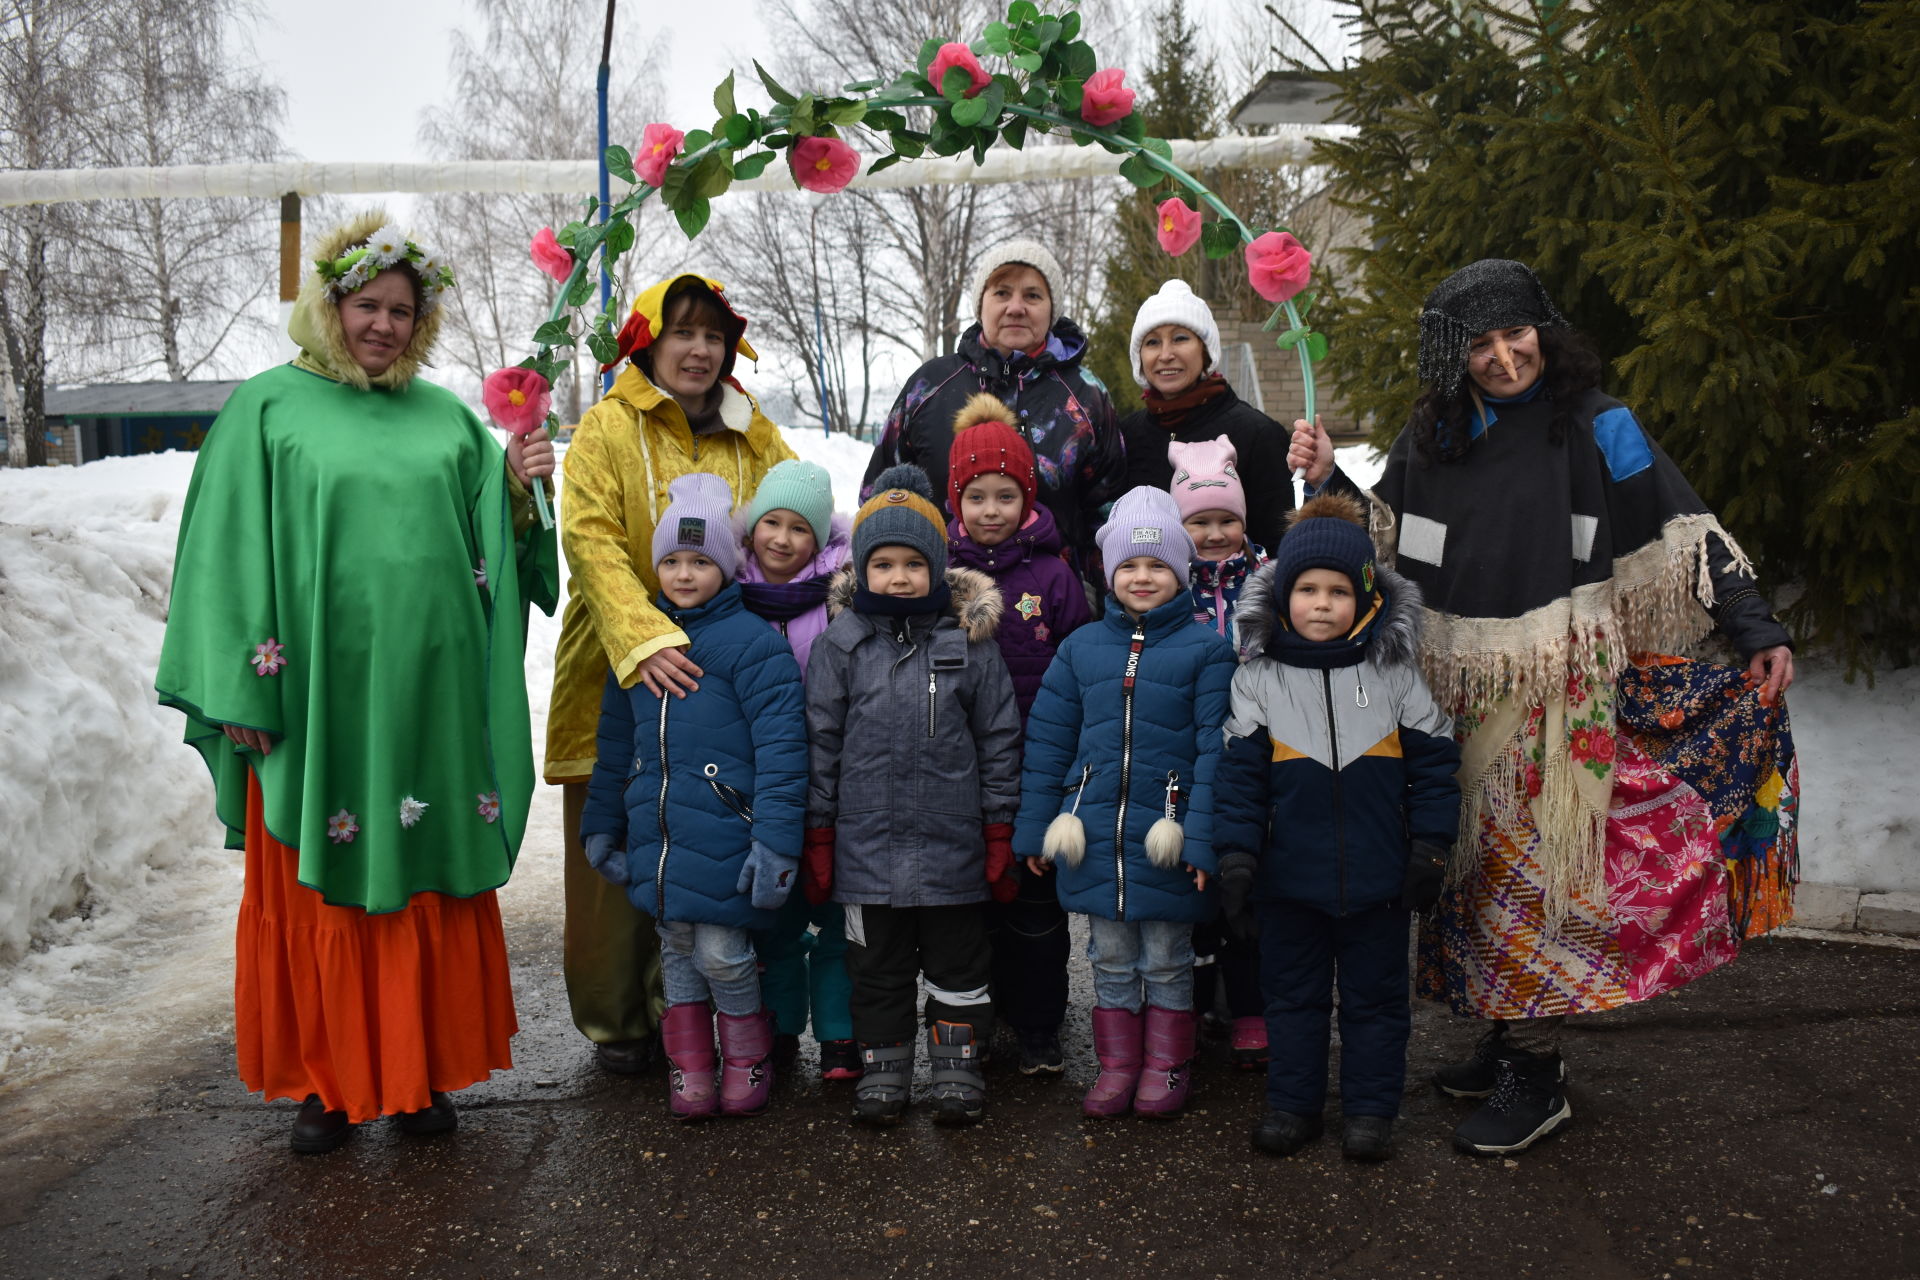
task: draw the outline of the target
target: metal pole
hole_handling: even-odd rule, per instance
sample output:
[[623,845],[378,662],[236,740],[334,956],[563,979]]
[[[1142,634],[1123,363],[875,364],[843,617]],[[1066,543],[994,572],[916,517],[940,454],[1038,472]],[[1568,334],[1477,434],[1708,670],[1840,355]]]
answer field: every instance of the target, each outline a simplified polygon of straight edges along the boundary
[[288,331],[293,307],[298,298],[302,274],[301,245],[302,200],[298,193],[289,192],[282,195],[280,205],[279,303],[280,319],[280,345],[283,357],[290,359],[297,354]]
[[830,406],[826,388],[826,354],[824,340],[824,329],[821,308],[817,296],[814,305],[816,324],[817,365],[816,385],[823,425],[823,434],[830,437],[832,431]]
[[[596,85],[597,103],[599,221],[604,224],[607,220],[610,197],[610,180],[605,155],[610,144],[609,113],[610,56],[616,0],[608,0],[604,30],[602,56],[598,69]],[[607,249],[603,242],[601,249],[600,292],[603,311],[609,306],[612,294],[612,282],[607,262]],[[601,375],[602,395],[612,388],[614,374],[610,371]]]

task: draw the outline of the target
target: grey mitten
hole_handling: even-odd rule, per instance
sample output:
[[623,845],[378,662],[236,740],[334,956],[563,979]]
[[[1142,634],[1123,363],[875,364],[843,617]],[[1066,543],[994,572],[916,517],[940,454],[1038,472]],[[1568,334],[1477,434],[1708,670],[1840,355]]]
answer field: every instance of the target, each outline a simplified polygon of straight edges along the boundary
[[757,839],[752,842],[751,851],[736,886],[736,892],[751,894],[751,904],[755,909],[776,910],[785,905],[794,885],[799,862],[799,857],[779,854]]
[[614,835],[607,833],[597,833],[584,837],[584,850],[587,861],[597,873],[614,885],[624,887],[629,883],[626,851]]

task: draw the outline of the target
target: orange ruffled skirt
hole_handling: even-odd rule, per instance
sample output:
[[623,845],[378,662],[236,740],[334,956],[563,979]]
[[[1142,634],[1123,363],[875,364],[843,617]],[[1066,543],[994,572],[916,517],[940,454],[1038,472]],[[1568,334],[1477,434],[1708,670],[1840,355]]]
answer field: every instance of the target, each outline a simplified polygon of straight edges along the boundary
[[494,891],[463,899],[422,891],[399,912],[369,915],[362,908],[327,905],[318,892],[297,882],[298,851],[275,841],[263,827],[260,784],[250,775],[246,819],[245,882],[238,922],[235,992],[238,1072],[246,1087],[270,1099],[318,1095],[329,1110],[344,1110],[352,1123],[429,1107],[431,1091],[456,1091],[512,1066],[508,1040],[517,1030],[503,926]]

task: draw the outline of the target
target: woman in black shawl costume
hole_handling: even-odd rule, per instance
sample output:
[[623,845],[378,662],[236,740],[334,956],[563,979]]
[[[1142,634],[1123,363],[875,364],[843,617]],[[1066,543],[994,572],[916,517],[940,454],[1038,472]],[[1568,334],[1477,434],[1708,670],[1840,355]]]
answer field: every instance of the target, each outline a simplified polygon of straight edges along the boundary
[[[1758,592],[1747,557],[1628,408],[1599,389],[1601,361],[1569,328],[1527,265],[1489,258],[1454,273],[1428,296],[1421,315],[1420,376],[1426,387],[1370,493],[1339,472],[1324,431],[1297,421],[1289,458],[1313,490],[1343,489],[1368,499],[1381,557],[1419,585],[1425,598],[1422,665],[1462,744],[1462,820],[1442,903],[1421,928],[1420,992],[1491,1025],[1469,1060],[1442,1068],[1433,1079],[1446,1093],[1488,1100],[1455,1131],[1455,1146],[1482,1156],[1519,1151],[1571,1122],[1559,1033],[1566,1014],[1607,1010],[1667,991],[1732,959],[1741,940],[1787,922],[1796,874],[1798,776],[1783,695],[1794,677],[1790,639]],[[1716,631],[1739,653],[1743,668],[1675,657]]]

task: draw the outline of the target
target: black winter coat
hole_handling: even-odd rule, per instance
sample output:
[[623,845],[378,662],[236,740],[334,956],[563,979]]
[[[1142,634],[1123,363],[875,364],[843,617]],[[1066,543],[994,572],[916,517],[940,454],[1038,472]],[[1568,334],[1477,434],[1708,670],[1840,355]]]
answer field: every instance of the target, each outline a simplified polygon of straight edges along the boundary
[[1293,483],[1286,459],[1290,435],[1288,429],[1242,400],[1229,387],[1213,399],[1189,411],[1176,426],[1167,427],[1147,408],[1130,414],[1119,423],[1126,453],[1126,472],[1122,492],[1144,485],[1166,490],[1174,472],[1166,451],[1169,442],[1208,442],[1225,433],[1237,452],[1236,467],[1246,493],[1248,508],[1246,531],[1248,540],[1268,549],[1278,548],[1288,512],[1293,508]]

